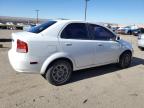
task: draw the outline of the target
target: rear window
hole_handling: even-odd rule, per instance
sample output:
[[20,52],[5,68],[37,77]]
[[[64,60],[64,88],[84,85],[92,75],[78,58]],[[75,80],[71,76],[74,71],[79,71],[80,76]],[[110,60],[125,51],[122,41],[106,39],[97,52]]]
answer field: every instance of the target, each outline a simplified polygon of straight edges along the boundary
[[28,30],[28,32],[37,33],[39,33],[46,29],[52,25],[56,23],[56,21],[49,21],[47,22],[46,22],[40,25],[33,27],[32,28]]

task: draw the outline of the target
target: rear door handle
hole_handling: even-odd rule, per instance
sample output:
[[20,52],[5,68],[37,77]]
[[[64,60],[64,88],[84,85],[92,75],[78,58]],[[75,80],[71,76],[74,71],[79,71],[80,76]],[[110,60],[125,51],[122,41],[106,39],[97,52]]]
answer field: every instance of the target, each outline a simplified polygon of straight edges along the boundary
[[98,44],[98,46],[104,46],[102,44]]
[[66,46],[72,46],[72,43],[65,43]]

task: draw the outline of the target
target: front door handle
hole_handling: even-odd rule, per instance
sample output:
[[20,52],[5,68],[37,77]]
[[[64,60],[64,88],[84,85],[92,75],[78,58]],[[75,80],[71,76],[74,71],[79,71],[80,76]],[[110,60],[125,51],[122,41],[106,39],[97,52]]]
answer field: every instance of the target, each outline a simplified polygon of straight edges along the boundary
[[72,43],[65,43],[66,46],[72,46]]

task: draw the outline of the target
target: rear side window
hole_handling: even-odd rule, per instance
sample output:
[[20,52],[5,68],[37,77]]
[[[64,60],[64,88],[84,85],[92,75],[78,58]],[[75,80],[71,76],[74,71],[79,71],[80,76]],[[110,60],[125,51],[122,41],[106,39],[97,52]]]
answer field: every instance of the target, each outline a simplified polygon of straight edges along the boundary
[[72,23],[67,26],[66,27],[62,32],[61,37],[61,38],[68,39],[86,39],[84,40],[89,39],[87,29],[86,24],[82,23]]
[[28,32],[37,33],[39,33],[46,29],[52,25],[56,23],[56,21],[49,21],[47,22],[42,24],[31,28],[31,29],[28,30]]
[[112,40],[116,38],[116,37],[112,32],[105,28],[101,26],[92,24],[89,24],[89,29],[90,33],[92,36],[94,40]]

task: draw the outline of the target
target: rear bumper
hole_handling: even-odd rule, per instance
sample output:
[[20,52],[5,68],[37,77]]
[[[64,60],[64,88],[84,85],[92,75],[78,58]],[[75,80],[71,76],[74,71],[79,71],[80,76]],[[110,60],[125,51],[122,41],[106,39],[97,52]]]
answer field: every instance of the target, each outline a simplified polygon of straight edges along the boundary
[[22,73],[39,73],[40,74],[41,65],[39,63],[37,64],[30,64],[30,57],[29,59],[23,54],[15,52],[11,50],[9,50],[8,55],[9,60],[11,65],[15,71]]

